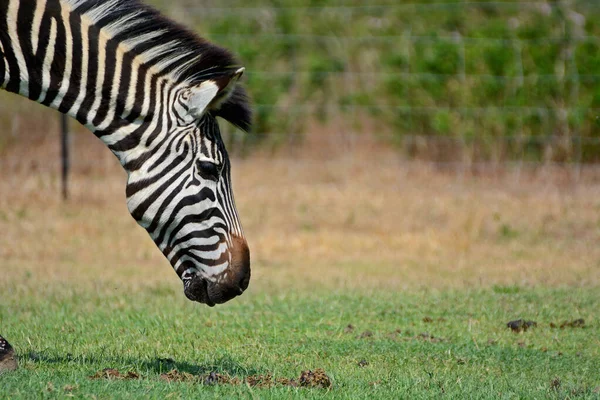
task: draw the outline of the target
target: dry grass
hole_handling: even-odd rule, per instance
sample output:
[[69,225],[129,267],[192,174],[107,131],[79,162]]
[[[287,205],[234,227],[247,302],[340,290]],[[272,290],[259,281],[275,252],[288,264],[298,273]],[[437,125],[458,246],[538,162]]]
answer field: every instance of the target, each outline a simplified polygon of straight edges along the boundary
[[[294,157],[262,155],[233,160],[235,195],[253,255],[253,288],[326,286],[399,289],[425,287],[445,288],[502,285],[599,285],[600,277],[600,183],[566,184],[548,179],[522,180],[518,183],[508,177],[470,177],[461,180],[419,164],[401,162],[396,155],[361,136],[338,147],[335,158],[308,157],[302,148],[292,152]],[[176,281],[175,275],[145,232],[129,217],[124,200],[124,175],[115,159],[92,134],[75,134],[72,144],[76,154],[69,202],[59,200],[58,143],[55,136],[12,145],[0,155],[0,270],[0,287],[33,277],[41,282],[91,283],[100,281],[136,287]],[[307,142],[312,147],[337,146],[331,142],[312,139]]]

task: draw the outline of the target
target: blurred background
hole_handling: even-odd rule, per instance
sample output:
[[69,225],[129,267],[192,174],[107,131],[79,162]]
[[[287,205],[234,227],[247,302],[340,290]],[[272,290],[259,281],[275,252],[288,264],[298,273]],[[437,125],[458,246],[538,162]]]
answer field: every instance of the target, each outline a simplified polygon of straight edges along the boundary
[[[498,284],[597,284],[600,276],[600,171],[600,6],[595,0],[537,1],[442,1],[260,0],[250,3],[239,0],[150,0],[150,4],[210,40],[235,52],[246,67],[245,84],[253,99],[256,117],[254,131],[247,135],[221,123],[234,168],[234,192],[252,251],[255,283],[299,286],[319,284],[398,288],[476,286]],[[124,202],[124,174],[116,160],[93,135],[71,120],[69,201],[61,200],[60,121],[58,113],[3,91],[0,95],[0,261],[7,280],[28,274],[41,274],[47,280],[69,281],[88,273],[96,279],[123,282],[123,277],[151,270],[144,282],[177,281],[166,261],[128,214]]]
[[248,68],[248,86],[255,99],[256,135],[243,136],[243,142],[262,146],[293,145],[316,124],[326,127],[333,141],[351,146],[355,135],[368,133],[396,148],[406,158],[471,165],[482,163],[532,164],[549,163],[592,163],[600,160],[598,107],[600,100],[600,29],[596,23],[600,8],[595,1],[486,1],[480,2],[452,1],[383,1],[377,2],[292,0],[249,3],[234,1],[183,1],[156,4],[178,20],[238,54]]

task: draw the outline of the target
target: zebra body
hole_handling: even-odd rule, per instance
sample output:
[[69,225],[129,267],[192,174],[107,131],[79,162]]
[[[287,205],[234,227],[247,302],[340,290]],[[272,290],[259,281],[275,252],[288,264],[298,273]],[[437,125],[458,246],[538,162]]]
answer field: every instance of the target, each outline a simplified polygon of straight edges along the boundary
[[98,136],[120,161],[128,175],[126,191],[128,209],[137,222],[147,231],[183,281],[184,292],[189,299],[211,305],[224,302],[240,294],[247,288],[250,277],[249,252],[233,199],[229,159],[221,137],[216,117],[220,116],[244,130],[249,130],[251,116],[245,91],[236,83],[244,70],[229,52],[202,39],[135,0],[0,0],[0,87],[72,116]]

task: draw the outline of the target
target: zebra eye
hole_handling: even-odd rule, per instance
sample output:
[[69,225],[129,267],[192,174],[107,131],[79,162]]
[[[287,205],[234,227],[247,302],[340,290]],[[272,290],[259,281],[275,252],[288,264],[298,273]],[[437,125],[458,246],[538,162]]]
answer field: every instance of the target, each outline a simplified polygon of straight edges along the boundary
[[218,180],[220,173],[219,166],[212,162],[198,160],[196,163],[196,166],[199,174],[205,179]]
[[190,100],[188,99],[192,96],[191,95],[189,91],[185,91],[180,94],[180,98],[185,101]]

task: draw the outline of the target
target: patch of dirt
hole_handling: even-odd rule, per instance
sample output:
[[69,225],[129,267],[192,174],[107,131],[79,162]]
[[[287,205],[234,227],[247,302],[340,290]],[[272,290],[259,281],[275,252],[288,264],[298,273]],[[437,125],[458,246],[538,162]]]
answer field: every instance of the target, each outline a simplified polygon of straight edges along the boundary
[[160,379],[170,382],[188,382],[209,385],[236,385],[247,384],[252,387],[267,388],[278,386],[304,387],[315,388],[323,388],[328,389],[332,387],[332,382],[323,369],[319,369],[303,371],[298,379],[276,378],[270,374],[262,375],[252,375],[243,379],[213,372],[202,375],[196,375],[184,372],[180,372],[175,369],[160,375]]
[[166,373],[160,374],[160,379],[169,382],[196,382],[201,378],[197,375],[195,375],[185,372],[179,372],[176,368]]
[[298,381],[300,387],[323,388],[331,388],[332,384],[331,379],[328,377],[323,369],[316,369],[314,372],[310,370],[302,372],[300,377]]
[[559,378],[557,377],[555,377],[550,383],[550,385],[551,389],[556,391],[559,390],[561,386],[561,382]]
[[131,371],[126,372],[128,373],[123,374],[116,369],[106,368],[89,377],[91,379],[123,379],[128,380],[135,379],[139,379],[140,375],[138,373]]
[[357,337],[358,339],[362,339],[366,338],[373,337],[373,334],[374,335],[372,331],[366,330],[358,336]]
[[79,385],[66,385],[63,387],[63,391],[67,392],[71,392],[77,390],[79,387]]
[[439,317],[435,319],[431,317],[427,316],[426,316],[421,320],[425,323],[441,322],[445,322],[447,321],[446,318],[442,317]]
[[356,364],[360,367],[364,367],[369,365],[369,362],[367,360],[363,359],[361,360]]
[[344,329],[344,333],[351,333],[353,332],[355,328],[352,324],[348,324]]
[[402,334],[402,330],[400,329],[396,329],[395,331],[387,333],[386,336],[387,338],[392,339],[396,339]]
[[237,385],[241,383],[240,379],[236,377],[232,377],[214,372],[212,372],[205,376],[199,376],[199,381],[206,385],[228,384]]
[[570,321],[564,321],[560,324],[550,323],[550,327],[553,328],[557,328],[563,329],[568,327],[569,328],[584,328],[585,326],[585,320],[581,318]]
[[[439,337],[434,336],[428,332],[423,332],[413,336],[413,332],[408,330],[403,332],[401,329],[396,329],[395,331],[384,334],[389,339],[400,341],[409,341],[418,340],[425,341],[433,343],[446,342],[447,339]],[[359,337],[358,338],[362,337],[362,335]]]
[[279,378],[275,380],[273,379],[272,375],[269,374],[265,375],[253,375],[246,378],[246,382],[247,382],[249,386],[263,388],[268,388],[273,386],[278,383],[282,385],[289,386],[295,386],[290,383],[291,380],[284,378]]
[[435,337],[427,332],[423,332],[416,336],[415,339],[422,340],[434,343],[444,342],[446,340],[443,338]]
[[521,319],[517,320],[511,321],[507,323],[507,327],[511,329],[512,331],[516,333],[523,332],[527,331],[530,328],[537,327],[537,322],[533,321],[529,321]]

